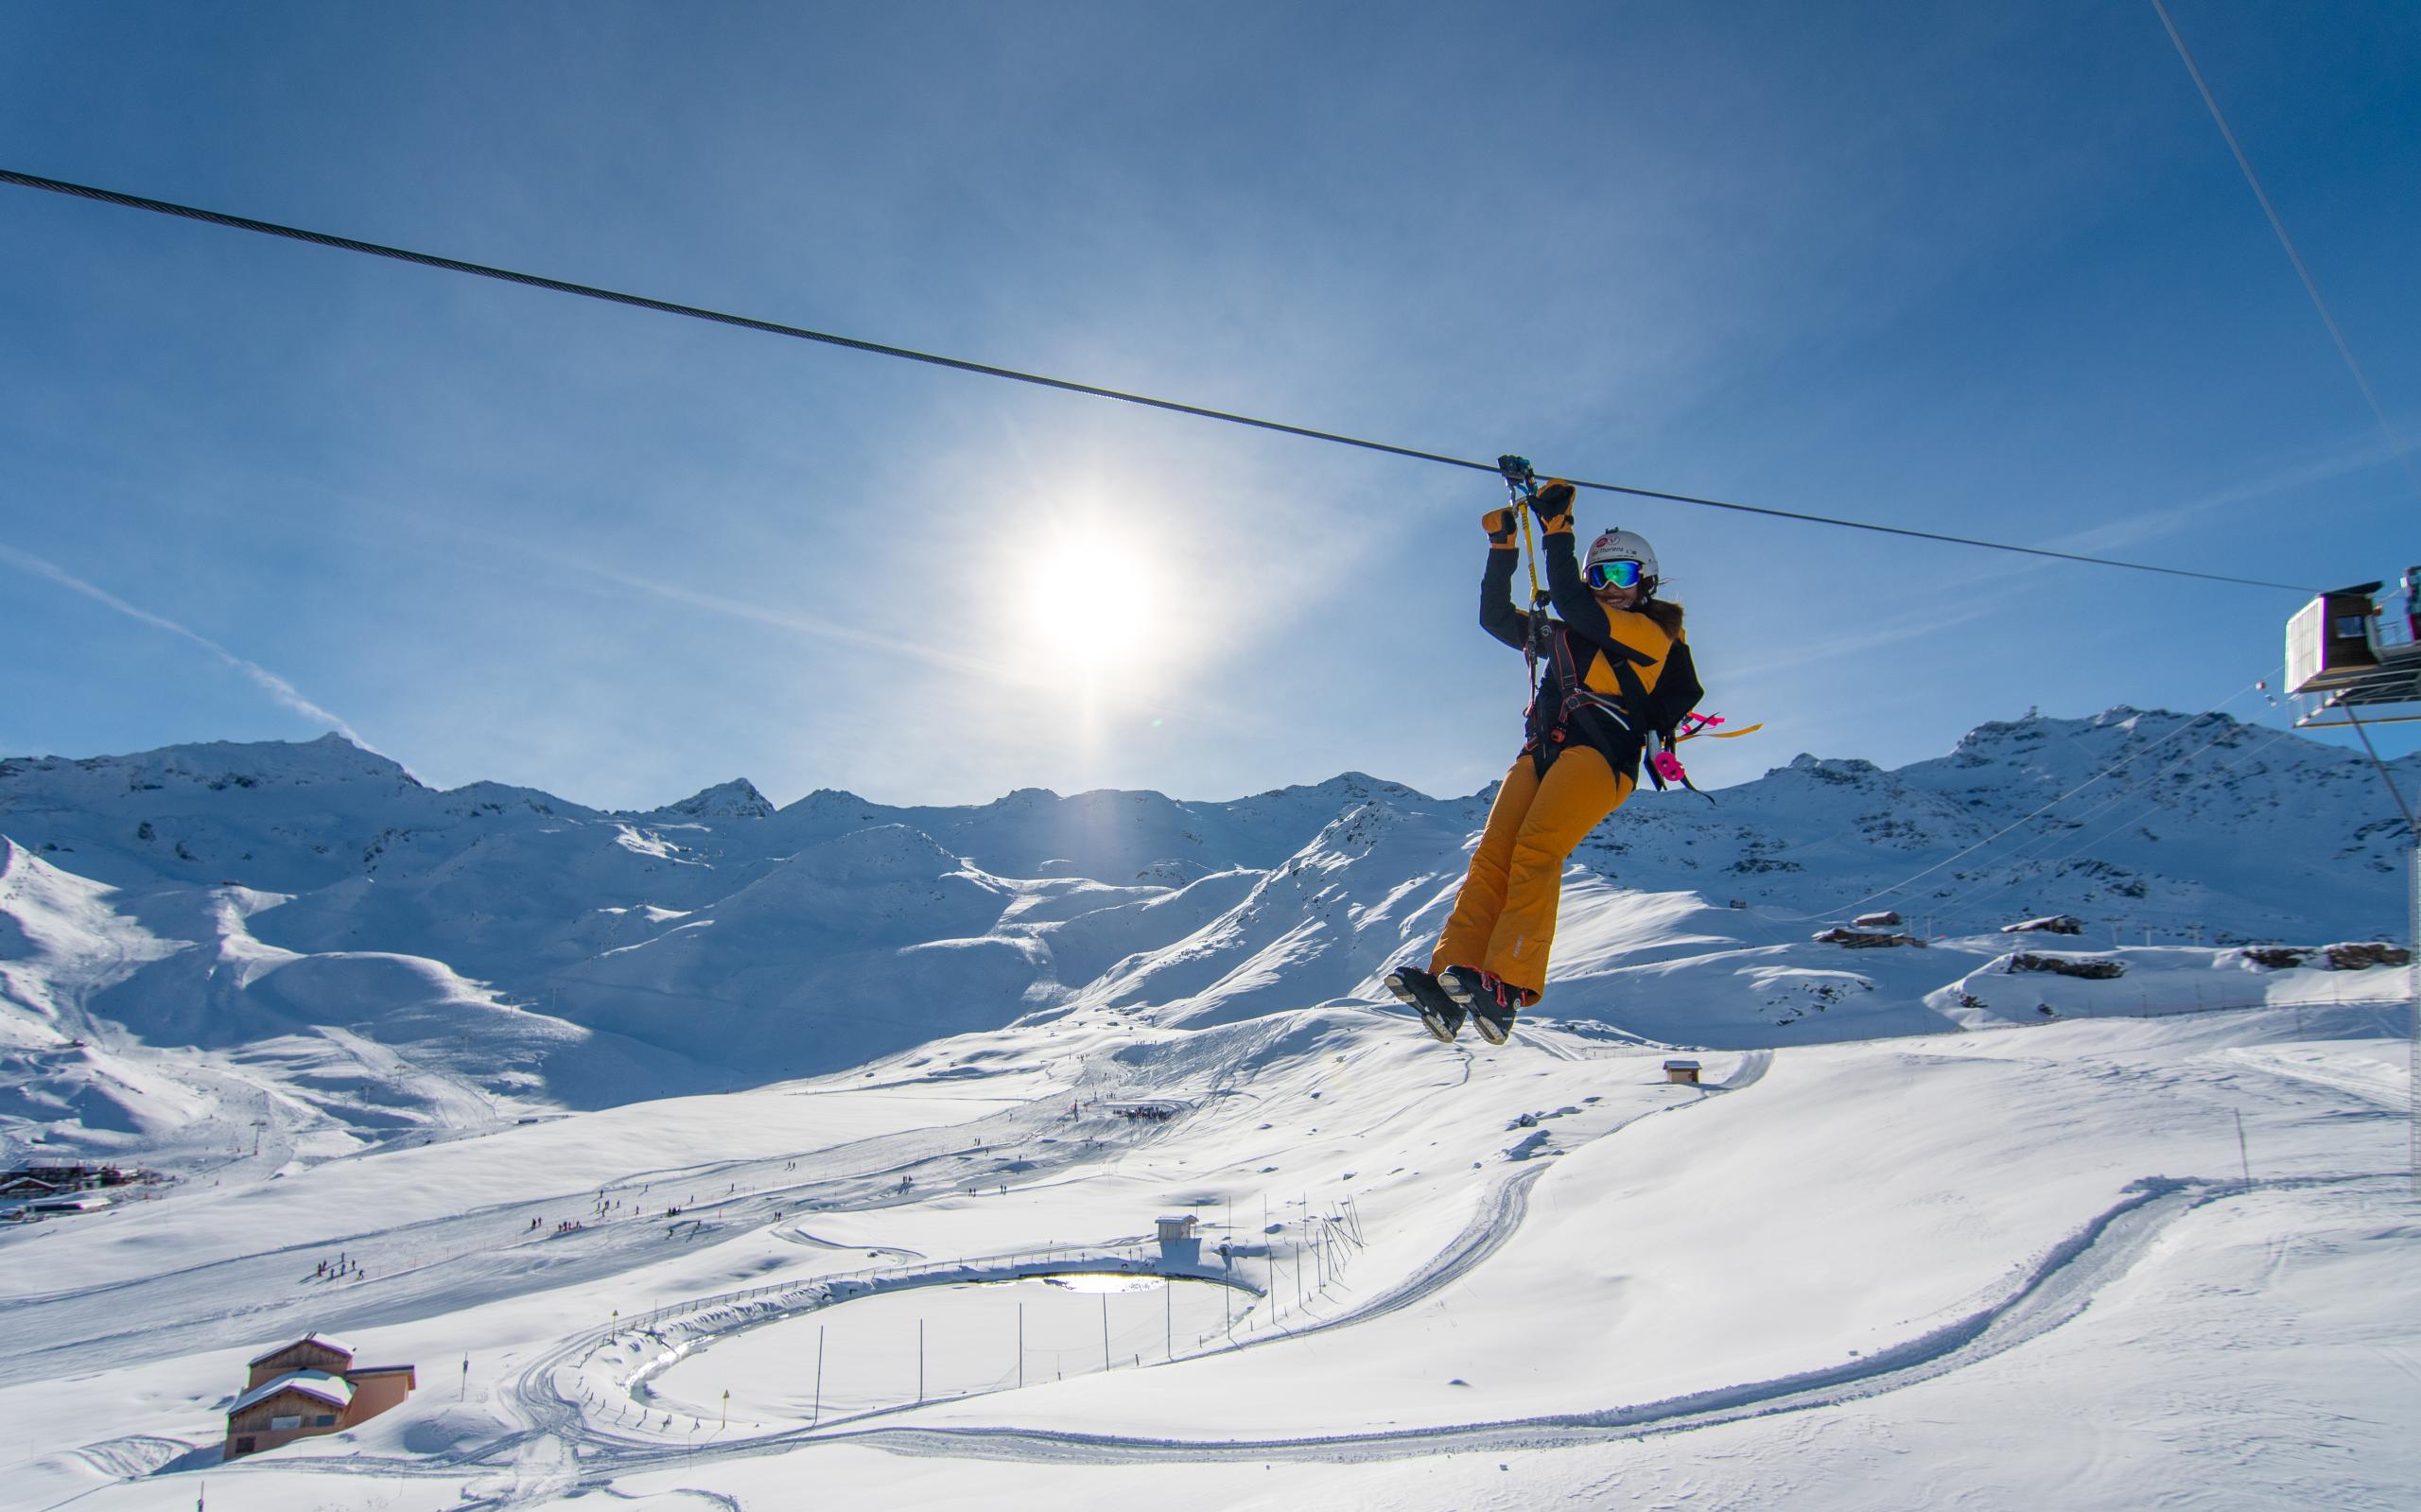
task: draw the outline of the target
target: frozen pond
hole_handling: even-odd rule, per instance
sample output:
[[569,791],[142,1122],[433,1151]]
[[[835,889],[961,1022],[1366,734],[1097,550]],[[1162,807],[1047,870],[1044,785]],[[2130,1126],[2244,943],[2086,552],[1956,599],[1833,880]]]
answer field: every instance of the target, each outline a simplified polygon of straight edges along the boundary
[[1102,1370],[1136,1368],[1215,1347],[1231,1324],[1237,1339],[1248,1338],[1247,1320],[1262,1323],[1254,1295],[1215,1281],[1123,1274],[1070,1273],[1009,1280],[912,1287],[856,1299],[736,1333],[696,1350],[651,1380],[655,1405],[718,1422],[726,1390],[735,1428],[808,1419],[816,1410],[819,1332],[822,1336],[821,1412],[825,1419],[916,1401],[921,1332],[923,1398],[930,1399],[1019,1385],[1021,1328],[1023,1382],[1033,1384]]

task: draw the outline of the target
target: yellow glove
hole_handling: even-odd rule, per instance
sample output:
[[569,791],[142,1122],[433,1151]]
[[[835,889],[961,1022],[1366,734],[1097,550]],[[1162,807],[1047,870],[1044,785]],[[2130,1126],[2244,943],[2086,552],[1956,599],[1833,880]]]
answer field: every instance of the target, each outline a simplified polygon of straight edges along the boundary
[[1519,524],[1516,510],[1508,506],[1492,510],[1484,514],[1482,523],[1489,535],[1493,549],[1518,549],[1516,534]]

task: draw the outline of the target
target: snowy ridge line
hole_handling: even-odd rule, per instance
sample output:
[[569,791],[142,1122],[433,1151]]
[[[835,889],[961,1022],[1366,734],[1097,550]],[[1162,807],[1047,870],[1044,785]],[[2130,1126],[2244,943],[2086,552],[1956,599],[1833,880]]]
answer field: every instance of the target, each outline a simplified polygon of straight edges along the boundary
[[[2123,756],[2025,815],[1944,859],[1826,913],[1799,913],[1794,916],[1802,922],[1849,913],[1895,892],[1967,856],[2034,821],[2061,804],[2161,747],[2285,670],[2283,666],[2249,684],[2137,750]],[[2229,721],[2222,720],[2218,734],[2185,756],[2163,764],[2144,784],[2148,789],[2173,767],[2207,749],[2229,731]],[[2118,799],[2116,795],[2090,809],[2082,820],[2068,822],[2080,826]],[[2073,730],[2065,738],[2072,747],[2078,743]],[[2020,855],[2034,841],[2029,840],[2016,848]],[[2012,865],[2019,857],[2012,854],[2009,863]],[[2047,832],[2053,838],[2060,832]]]
[[[2196,748],[2167,762],[2140,780],[2134,794],[2122,789],[2109,795],[2080,815],[2060,822],[2074,827],[2065,833],[2072,843],[2056,852],[2049,848],[2064,836],[2060,829],[2049,829],[2024,842],[1998,863],[2011,874],[1996,881],[1982,877],[1928,912],[1955,918],[1963,907],[1972,917],[1983,900],[1996,897],[2020,884],[2040,879],[2040,867],[2067,860],[2088,845],[2099,844],[2164,806],[2164,793],[2156,788],[2161,779],[2193,760],[2231,733],[2231,726],[2223,720],[2216,733]],[[2281,730],[2256,724],[2241,725],[2271,738],[2265,745],[2248,741],[2213,762],[2211,771],[2193,773],[2196,786],[2208,785],[2250,756],[2268,753],[2293,737]],[[2098,833],[2088,833],[2091,826],[2113,807],[2125,802],[2133,795],[2143,800],[2114,824],[2108,824]],[[2256,685],[2252,685],[2161,739],[2139,756],[2208,718]],[[2087,782],[2019,823],[2028,823],[2091,782]],[[2135,758],[2130,756],[2095,777],[2094,782]],[[2039,869],[2031,878],[2016,870],[2023,863]],[[2039,843],[2045,848],[2030,856],[2026,852]],[[2269,676],[2282,675],[2283,666]],[[2006,835],[2016,825],[1998,832]]]

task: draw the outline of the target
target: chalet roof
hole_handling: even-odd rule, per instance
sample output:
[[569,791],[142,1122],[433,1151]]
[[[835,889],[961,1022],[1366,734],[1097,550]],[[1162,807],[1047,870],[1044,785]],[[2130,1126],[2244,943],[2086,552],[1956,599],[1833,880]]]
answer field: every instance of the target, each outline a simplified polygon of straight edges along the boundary
[[277,1347],[253,1357],[248,1362],[248,1365],[256,1365],[278,1355],[305,1344],[314,1344],[345,1356],[349,1360],[355,1352],[351,1347],[339,1339],[324,1334],[314,1332],[302,1338]]
[[239,1413],[287,1390],[294,1390],[343,1409],[351,1403],[355,1389],[350,1382],[320,1371],[297,1371],[282,1374],[240,1395],[228,1410],[231,1414]]

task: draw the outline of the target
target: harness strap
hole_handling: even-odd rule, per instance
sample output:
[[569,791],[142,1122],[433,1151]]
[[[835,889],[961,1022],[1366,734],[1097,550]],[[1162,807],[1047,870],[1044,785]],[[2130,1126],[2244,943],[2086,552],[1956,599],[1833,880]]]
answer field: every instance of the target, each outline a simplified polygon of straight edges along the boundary
[[[1621,643],[1594,648],[1612,670],[1623,690],[1618,697],[1599,693],[1581,685],[1568,627],[1559,627],[1553,640],[1553,663],[1562,695],[1552,722],[1533,741],[1541,760],[1545,758],[1544,745],[1563,746],[1574,712],[1584,709],[1601,712],[1641,741],[1643,755],[1648,755],[1656,738],[1648,723],[1647,692],[1635,668],[1654,661],[1652,656]],[[1647,778],[1661,791],[1666,783],[1651,760],[1645,766]],[[1697,791],[1684,774],[1683,785]]]

